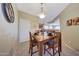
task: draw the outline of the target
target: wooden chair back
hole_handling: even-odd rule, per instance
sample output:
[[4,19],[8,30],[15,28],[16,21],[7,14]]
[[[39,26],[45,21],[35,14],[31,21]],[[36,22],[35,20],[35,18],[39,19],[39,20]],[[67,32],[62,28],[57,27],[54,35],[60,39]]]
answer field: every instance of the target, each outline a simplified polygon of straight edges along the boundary
[[33,36],[33,35],[30,31],[29,33],[30,40],[29,49],[29,53],[31,53],[31,56],[35,53],[37,52],[36,50],[34,53],[33,49],[33,47],[37,46],[37,43],[34,37]]
[[56,38],[58,41],[59,50],[62,51],[62,45],[61,36],[61,32],[56,32],[54,33],[58,36]]
[[35,42],[36,44],[36,41],[32,33],[30,32],[29,33],[30,39],[30,43],[31,47]]
[[[53,37],[52,41],[53,39],[53,44],[49,45],[48,46],[49,50],[51,47],[53,49],[53,53],[54,57],[55,55],[58,51],[58,53],[60,57],[61,45],[61,32],[53,32],[54,39]],[[47,52],[51,55],[53,54],[49,53],[48,49]],[[57,48],[57,49],[56,50],[56,48]],[[55,53],[55,51],[56,51],[56,52]]]

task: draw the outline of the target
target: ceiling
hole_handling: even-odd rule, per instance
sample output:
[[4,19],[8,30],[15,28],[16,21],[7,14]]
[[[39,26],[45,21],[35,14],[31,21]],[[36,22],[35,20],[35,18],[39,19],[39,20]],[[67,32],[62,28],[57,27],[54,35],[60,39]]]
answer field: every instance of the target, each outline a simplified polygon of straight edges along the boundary
[[[66,7],[70,4],[68,3],[44,3],[44,11],[46,15],[46,17],[42,20],[48,22],[49,22],[53,20],[53,19],[57,17],[57,15],[59,15],[64,9]],[[22,11],[26,13],[28,13],[35,16],[38,16],[40,12],[40,3],[18,3],[16,4],[18,9],[18,10]]]

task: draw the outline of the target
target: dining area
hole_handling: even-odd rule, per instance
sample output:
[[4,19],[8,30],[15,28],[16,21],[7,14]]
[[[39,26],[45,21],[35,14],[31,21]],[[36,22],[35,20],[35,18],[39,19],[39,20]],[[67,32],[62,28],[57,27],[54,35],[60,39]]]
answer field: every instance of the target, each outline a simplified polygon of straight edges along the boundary
[[[1,18],[0,16],[1,21],[0,26],[0,56],[79,56],[79,38],[78,40],[79,36],[78,36],[79,34],[79,25],[78,27],[79,19],[79,4],[69,3],[54,3],[56,4],[52,3],[14,3],[16,4],[12,3],[1,3],[0,6],[0,11],[1,15],[0,13]],[[41,15],[40,9],[41,10],[47,12]],[[11,15],[12,17],[11,19],[10,17]],[[43,8],[47,7],[46,8],[46,9]],[[11,20],[12,19],[12,22]]]
[[[38,52],[38,55],[41,56],[42,56],[46,53],[47,53],[51,56],[55,56],[57,53],[60,57],[62,50],[62,46],[61,42],[62,44],[61,39],[61,32],[54,30],[53,29],[49,30],[42,29],[42,26],[40,30],[36,30],[35,32],[29,32],[29,53],[31,56],[36,53]],[[36,47],[36,50],[34,50],[34,47]]]

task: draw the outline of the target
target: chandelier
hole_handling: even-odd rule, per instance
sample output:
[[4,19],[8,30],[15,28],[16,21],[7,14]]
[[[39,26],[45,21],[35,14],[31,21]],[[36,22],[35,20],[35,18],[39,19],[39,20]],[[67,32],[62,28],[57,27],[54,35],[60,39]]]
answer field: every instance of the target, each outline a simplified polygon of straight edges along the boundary
[[44,9],[44,4],[42,3],[40,3],[41,8],[40,9],[40,14],[38,15],[40,19],[41,17],[41,19],[45,18],[46,14],[45,16]]

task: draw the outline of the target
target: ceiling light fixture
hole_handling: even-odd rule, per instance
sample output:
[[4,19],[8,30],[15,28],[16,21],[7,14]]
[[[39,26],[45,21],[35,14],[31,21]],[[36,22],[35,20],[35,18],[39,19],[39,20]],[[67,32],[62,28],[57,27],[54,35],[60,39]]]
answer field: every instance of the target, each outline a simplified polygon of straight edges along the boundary
[[40,3],[41,5],[40,11],[41,9],[39,16],[38,14],[39,18],[43,19],[44,17],[45,19],[46,14],[45,16],[44,9],[44,4],[42,3]]

